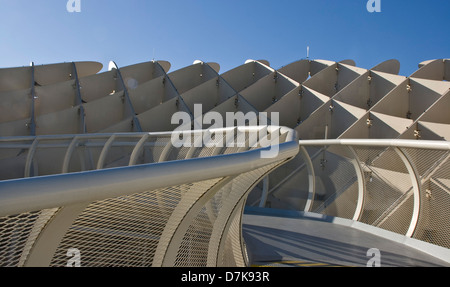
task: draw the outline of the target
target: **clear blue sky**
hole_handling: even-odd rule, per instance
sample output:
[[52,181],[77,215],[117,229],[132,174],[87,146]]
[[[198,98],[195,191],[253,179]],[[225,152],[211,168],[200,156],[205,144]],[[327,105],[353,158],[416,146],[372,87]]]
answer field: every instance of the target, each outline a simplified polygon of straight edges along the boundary
[[172,62],[172,71],[190,65],[196,59],[220,63],[223,72],[242,64],[248,59],[267,59],[275,69],[307,56],[305,47],[310,46],[310,57],[314,59],[342,60],[354,59],[359,67],[370,68],[383,61],[395,58],[401,62],[400,74],[408,76],[417,69],[417,64],[424,60],[450,57],[450,14],[450,0],[381,0],[382,12],[370,14],[366,8],[367,0],[293,0],[289,1],[243,0],[81,0],[81,13],[69,13],[66,9],[67,0],[0,0],[0,67],[12,67],[28,65],[32,61],[39,64],[89,60],[98,61],[107,66],[109,61],[114,60],[120,67],[154,59]]

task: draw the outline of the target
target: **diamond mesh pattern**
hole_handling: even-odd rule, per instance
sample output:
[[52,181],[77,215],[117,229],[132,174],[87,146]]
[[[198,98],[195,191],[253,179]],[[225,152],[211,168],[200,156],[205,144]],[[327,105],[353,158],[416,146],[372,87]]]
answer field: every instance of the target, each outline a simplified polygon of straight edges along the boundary
[[[380,148],[372,151],[365,151],[369,157],[373,159],[370,165],[365,165],[366,194],[363,214],[361,217],[361,221],[368,224],[378,226],[382,225],[387,229],[402,234],[406,234],[410,224],[413,210],[411,203],[408,199],[413,195],[412,183],[409,174],[403,162],[397,153],[391,147],[380,152]],[[364,157],[359,160],[363,161]]]
[[435,164],[435,170],[423,180],[421,198],[422,206],[418,226],[414,235],[415,238],[434,244],[448,248],[450,248],[450,227],[448,223],[450,220],[450,159],[447,157]]
[[352,186],[356,181],[356,173],[353,165],[345,155],[346,151],[343,149],[339,149],[338,153],[325,150],[317,155],[312,161],[315,168],[316,180],[316,193],[313,207],[313,211],[319,213],[329,213],[329,215],[338,215],[337,210],[333,210],[328,207],[334,200],[342,195],[346,191],[351,192],[350,186]]
[[54,214],[57,210],[56,208],[51,210],[44,210],[37,212],[24,213],[19,215],[11,216],[0,218],[0,267],[19,267],[23,266],[25,260],[34,242],[42,229]]
[[[276,72],[262,62],[251,61],[220,76],[207,65],[195,65],[167,74],[158,63],[152,62],[121,68],[126,81],[119,84],[118,69],[98,74],[93,70],[79,79],[59,77],[54,73],[47,75],[36,66],[36,78],[54,78],[40,87],[35,87],[37,91],[35,119],[23,111],[6,112],[1,121],[0,130],[2,136],[30,135],[28,124],[36,120],[38,134],[71,133],[75,131],[99,132],[104,128],[113,133],[139,129],[132,124],[131,118],[138,119],[144,131],[170,130],[176,127],[165,122],[175,112],[183,110],[183,100],[192,104],[192,90],[196,91],[195,100],[208,106],[222,112],[242,110],[281,112],[296,115],[284,121],[292,128],[300,128],[302,138],[347,138],[352,137],[375,138],[394,137],[414,139],[448,140],[448,118],[434,116],[445,112],[450,94],[442,69],[435,69],[436,62],[428,64],[411,77],[414,102],[405,102],[407,90],[397,89],[405,84],[405,78],[397,75],[393,68],[386,69],[389,74],[374,72],[368,79],[374,89],[367,91],[367,70],[340,63],[309,60],[292,63]],[[414,199],[410,177],[398,155],[389,148],[357,148],[358,157],[364,165],[367,194],[361,221],[404,234],[410,222]],[[443,246],[449,246],[448,237],[449,170],[445,152],[407,149],[407,154],[421,176],[421,212],[415,237]],[[355,208],[357,185],[353,166],[342,152],[329,149],[324,154],[312,159],[316,169],[317,191],[313,210],[326,214],[350,218]],[[20,178],[28,172],[33,176],[61,173],[64,157],[71,140],[42,140],[55,146],[38,148],[28,170],[25,170],[27,149],[3,148],[0,152],[0,179]],[[307,199],[307,173],[304,168],[272,194],[272,204],[277,200],[279,205],[302,210]],[[5,228],[1,243],[9,245],[4,250],[11,250],[11,245],[31,247],[21,239],[31,230],[38,230],[45,223],[31,224],[35,216],[31,213],[2,219],[0,228]],[[29,89],[31,70],[6,69],[2,74],[3,82],[21,82],[20,89],[14,91],[0,87],[6,108],[19,99],[27,99],[27,103],[20,103],[29,111],[29,90],[23,94],[20,90]],[[88,140],[86,147],[76,147],[69,164],[69,172],[96,169],[103,140]],[[149,139],[152,148],[145,145],[135,164],[159,162],[168,138]],[[127,166],[133,147],[121,143],[112,147],[107,155],[104,167]],[[207,230],[211,212],[217,213],[225,194],[217,194],[198,219]],[[123,108],[127,98],[122,88],[128,84],[127,75],[136,81],[137,89],[130,89],[132,106]],[[189,152],[189,148],[171,149],[164,160],[184,159]],[[211,98],[224,88],[223,79],[235,91],[243,96],[236,96],[236,101],[229,95],[221,94],[220,100]],[[404,118],[407,106],[409,111],[421,110],[415,130]],[[3,251],[5,265],[21,264],[21,259],[12,251]],[[293,95],[297,98],[297,91],[294,87],[299,87],[300,109],[308,112],[299,114],[297,105],[288,107]],[[126,240],[119,231],[106,229],[105,225],[100,233],[117,236],[118,240]],[[192,157],[210,156],[214,149],[197,149]],[[132,206],[123,206],[112,213],[127,221],[126,209]],[[87,233],[112,219],[99,217],[100,221],[83,232]],[[73,108],[76,84],[80,85],[81,98]],[[378,103],[367,103],[367,111],[372,114],[367,122],[366,104],[361,99],[361,95]],[[333,123],[329,122],[330,117],[320,118],[323,110],[332,112]],[[283,180],[283,168],[271,178],[276,181]],[[112,206],[120,206],[129,199],[111,200]],[[241,151],[240,147],[222,149],[225,154]],[[65,74],[73,69],[69,63],[60,74]],[[204,234],[199,229],[198,243],[202,242]],[[334,95],[334,103],[329,107],[328,99]],[[127,236],[136,231],[126,229]],[[346,102],[335,106],[336,100]],[[136,138],[130,138],[130,142],[137,142]],[[160,214],[166,215],[164,206]],[[327,136],[323,131],[327,124]],[[430,79],[423,82],[417,78]],[[386,66],[397,66],[391,62]],[[95,147],[88,144],[99,144]]]
[[81,251],[82,261],[82,266],[88,267],[103,267],[107,266],[120,267],[147,267],[152,265],[154,255],[161,235],[172,213],[184,194],[188,193],[193,190],[207,190],[221,179],[215,179],[207,181],[161,189],[128,196],[110,199],[93,203],[79,216],[62,241],[52,261],[52,266],[65,266],[67,260],[66,253],[68,249],[75,248]]
[[[240,175],[220,190],[205,206],[192,222],[185,234],[177,255],[175,266],[180,267],[201,267],[207,265],[208,253],[211,252],[210,247],[210,243],[214,225],[219,216],[228,216],[232,215],[222,209],[233,208],[250,189],[259,178],[274,166],[268,166]],[[232,248],[234,243],[240,246],[241,242],[241,237],[235,236],[229,239],[233,241],[228,244],[228,248]],[[225,253],[233,252],[232,249]],[[240,253],[242,257],[242,249]]]
[[[268,203],[272,208],[285,209],[304,210],[306,202],[308,198],[308,173],[305,161],[304,160],[301,155],[297,155],[294,159],[276,169],[269,174],[269,190]],[[251,195],[251,202],[254,206],[258,206],[260,203],[259,199],[261,198],[262,187],[259,187],[258,192],[254,191]],[[283,203],[279,205],[277,204],[282,202],[274,199],[279,199],[283,198]],[[257,194],[260,197],[256,197]]]
[[[450,241],[448,237],[450,230],[449,224],[450,188],[450,152],[446,150],[415,148],[368,146],[352,146],[361,165],[365,188],[364,199],[359,221],[387,230],[404,235],[411,231],[414,238],[440,246],[450,248]],[[347,152],[345,145],[332,145],[323,149],[305,144],[315,169],[316,197],[314,201],[315,212],[338,217],[349,218],[353,217],[359,200],[358,195],[359,189],[357,176],[349,170],[355,171],[355,166],[342,165],[342,161],[349,165],[354,154]],[[418,218],[413,217],[415,209],[415,197],[418,193],[420,197],[420,206],[417,206]],[[347,186],[342,185],[346,177],[352,179]],[[320,171],[328,169],[327,176],[321,177]],[[326,194],[328,199],[323,200],[320,196],[321,192]],[[343,193],[336,192],[338,186],[342,186]],[[416,180],[419,186],[416,194],[414,187]],[[303,183],[307,182],[307,178],[303,176]],[[324,184],[323,180],[328,180],[328,186]]]
[[248,261],[245,244],[242,239],[241,227],[242,225],[241,219],[242,221],[241,213],[237,213],[232,220],[232,222],[225,241],[225,252],[222,253],[222,258],[219,258],[219,266],[246,266]]

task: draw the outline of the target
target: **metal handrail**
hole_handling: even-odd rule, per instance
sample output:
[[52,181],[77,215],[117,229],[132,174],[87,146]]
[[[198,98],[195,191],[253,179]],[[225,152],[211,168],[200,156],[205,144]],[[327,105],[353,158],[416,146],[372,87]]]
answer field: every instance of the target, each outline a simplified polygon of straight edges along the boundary
[[[281,133],[288,133],[285,141],[279,144],[278,156],[274,158],[261,158],[261,152],[269,148],[259,148],[240,153],[159,163],[146,164],[137,166],[113,168],[101,170],[18,179],[0,181],[0,216],[4,216],[86,202],[90,202],[110,198],[133,194],[153,189],[235,175],[259,168],[279,161],[293,157],[298,153],[297,137],[295,131],[282,127],[269,127],[269,130],[279,129]],[[256,131],[261,127],[243,127],[238,129],[242,131]],[[155,136],[167,135],[170,133],[151,133]],[[58,139],[57,135],[45,138]],[[96,186],[96,191],[92,192],[92,186]],[[227,129],[218,129],[215,131],[224,131]],[[126,134],[127,138],[134,134]],[[100,135],[93,135],[93,137],[100,137]]]
[[[373,148],[392,149],[399,158],[399,163],[403,165],[406,170],[406,174],[409,176],[411,183],[410,191],[413,191],[413,199],[412,218],[405,236],[410,237],[415,236],[421,216],[426,216],[422,214],[423,200],[426,196],[427,191],[423,185],[424,181],[424,177],[419,172],[417,166],[420,164],[410,154],[412,150],[437,151],[445,152],[446,156],[441,157],[439,161],[441,165],[447,160],[450,150],[450,141],[444,141],[403,140],[399,139],[336,139],[334,140],[300,140],[298,145],[302,148],[311,147],[323,147],[328,148],[334,146],[338,146],[347,147],[352,155],[348,158],[353,161],[355,171],[358,178],[358,196],[356,208],[353,218],[353,220],[357,221],[361,220],[367,195],[366,179],[364,173],[367,163],[361,162],[354,149],[358,147]],[[311,173],[314,168],[313,164],[309,161],[305,160],[308,168],[310,190],[308,197],[313,198],[316,191],[314,185],[316,180]],[[312,157],[307,153],[302,153],[301,156],[306,159],[310,159]],[[304,209],[308,212],[312,211]]]
[[300,140],[298,145],[305,146],[331,146],[335,145],[356,146],[383,147],[415,148],[425,149],[446,150],[450,150],[450,141],[436,141],[414,140],[388,139],[338,139],[334,140]]

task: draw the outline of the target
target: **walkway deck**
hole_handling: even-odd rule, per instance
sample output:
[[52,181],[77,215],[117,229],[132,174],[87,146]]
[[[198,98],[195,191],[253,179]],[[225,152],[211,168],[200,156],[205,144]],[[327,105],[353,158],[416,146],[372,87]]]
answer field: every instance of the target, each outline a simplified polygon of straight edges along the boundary
[[248,247],[252,266],[287,266],[320,267],[333,266],[366,267],[368,262],[373,256],[367,257],[368,249],[377,248],[381,253],[381,267],[450,267],[450,263],[443,261],[414,248],[351,227],[305,218],[286,218],[274,216],[251,214],[245,214],[244,219],[243,234]]

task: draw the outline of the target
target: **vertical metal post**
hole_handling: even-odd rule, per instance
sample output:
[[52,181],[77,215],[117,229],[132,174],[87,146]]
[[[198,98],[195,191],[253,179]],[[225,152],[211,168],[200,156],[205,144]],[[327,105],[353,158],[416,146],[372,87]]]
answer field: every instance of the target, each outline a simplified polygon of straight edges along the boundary
[[129,166],[133,166],[136,165],[137,159],[142,149],[142,148],[147,141],[150,136],[148,133],[146,135],[145,133],[135,147],[131,155],[129,163]]
[[111,146],[115,140],[116,139],[116,135],[112,135],[105,144],[99,157],[97,165],[97,170],[103,169],[106,159],[106,157],[108,153]]
[[35,88],[35,69],[34,62],[32,62],[31,65],[31,111],[29,127],[31,136],[36,136],[36,129],[35,110],[35,101],[36,97]]
[[184,111],[188,112],[191,118],[192,122],[195,120],[194,117],[193,113],[189,108],[182,97],[181,96],[177,88],[173,83],[169,76],[161,65],[157,62],[155,62],[161,69],[164,75],[165,84],[167,82],[168,82],[176,92],[177,96],[177,103],[179,111],[180,109],[180,103]]
[[76,147],[78,143],[79,137],[75,136],[73,139],[66,152],[61,173],[63,174],[68,173],[69,168],[69,164],[74,150]]
[[266,176],[263,180],[263,187],[261,199],[259,206],[259,207],[263,208],[266,207],[267,199],[268,199],[269,185],[269,176]]
[[73,61],[72,64],[72,77],[75,81],[75,92],[76,90],[75,106],[79,106],[79,122],[80,120],[79,128],[79,132],[80,134],[84,134],[86,133],[85,114],[82,97],[81,94],[81,89],[77,71],[76,65]]
[[413,236],[418,224],[420,212],[421,202],[421,187],[420,176],[416,168],[412,163],[407,154],[397,147],[394,148],[394,149],[401,159],[405,165],[408,171],[411,181],[413,189],[414,195],[414,204],[413,213],[410,225],[408,230],[406,234],[407,237],[411,237]]
[[315,195],[315,173],[313,164],[311,159],[305,147],[304,146],[300,146],[300,152],[303,158],[307,168],[308,173],[309,189],[307,202],[306,202],[304,211],[309,213],[312,209],[314,201]]
[[116,64],[115,62],[111,62],[110,67],[112,67],[116,70],[118,78],[119,78],[120,82],[120,84],[124,93],[125,106],[125,110],[124,114],[127,115],[127,114],[132,117],[134,131],[137,132],[142,132],[142,128],[138,119],[136,116],[135,110],[133,106],[126,86],[124,81],[120,70]]
[[32,168],[34,155],[37,148],[38,142],[39,144],[39,139],[37,138],[35,138],[33,142],[28,151],[25,167],[24,176],[26,178],[30,177],[35,176],[35,171],[32,172]]
[[352,146],[347,146],[353,156],[352,162],[354,166],[358,181],[358,198],[357,205],[353,218],[354,221],[357,221],[361,219],[361,217],[363,210],[365,201],[366,187],[364,173],[361,162],[360,161],[358,157],[356,152]]

